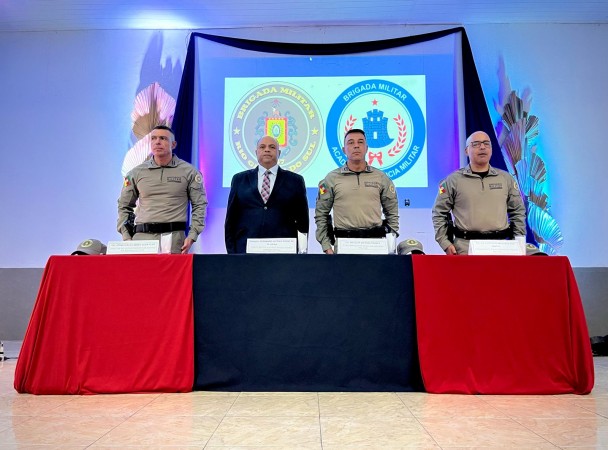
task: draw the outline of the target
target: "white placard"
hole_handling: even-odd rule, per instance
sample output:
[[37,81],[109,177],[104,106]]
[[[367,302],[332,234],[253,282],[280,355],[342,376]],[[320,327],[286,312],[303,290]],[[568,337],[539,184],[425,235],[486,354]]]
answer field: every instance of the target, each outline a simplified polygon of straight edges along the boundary
[[387,246],[389,255],[390,254],[394,254],[396,251],[396,240],[397,236],[392,232],[388,232],[386,236]]
[[172,249],[172,239],[173,235],[172,231],[167,233],[163,233],[161,234],[160,243],[160,252],[166,254],[170,254]]
[[284,238],[262,239],[255,239],[249,238],[247,240],[246,253],[263,254],[277,253],[286,254],[296,254],[296,238]]
[[520,247],[520,254],[525,256],[526,254],[526,237],[521,235],[517,235],[515,236],[514,237],[515,241],[518,242],[518,243]]
[[106,255],[116,254],[114,255],[135,254],[159,254],[159,240],[130,240],[128,241],[108,241]]
[[306,254],[308,251],[308,234],[306,233],[302,233],[298,231],[297,233],[298,253],[302,254]]
[[342,254],[382,254],[384,255],[388,254],[388,247],[386,238],[337,238],[337,253]]
[[469,255],[515,255],[522,256],[521,247],[518,241],[514,240],[470,240],[469,245]]

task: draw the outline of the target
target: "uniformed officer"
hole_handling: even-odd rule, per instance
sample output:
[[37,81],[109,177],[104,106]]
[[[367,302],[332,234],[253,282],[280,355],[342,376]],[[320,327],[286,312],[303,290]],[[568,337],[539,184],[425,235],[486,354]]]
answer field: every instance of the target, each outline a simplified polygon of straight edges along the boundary
[[361,238],[386,237],[386,228],[383,224],[382,214],[384,214],[388,227],[397,234],[399,226],[398,200],[394,184],[385,173],[367,164],[366,155],[368,148],[364,131],[360,129],[350,129],[345,135],[344,152],[347,158],[345,165],[330,172],[319,184],[319,189],[315,207],[316,237],[326,255],[334,252],[332,245],[332,227],[330,212],[333,208],[333,221],[335,238],[348,237]]
[[[435,239],[447,255],[468,254],[470,239],[510,239],[517,235],[526,236],[526,216],[525,207],[516,180],[508,173],[490,166],[489,162],[492,154],[491,138],[484,132],[478,131],[471,134],[466,141],[465,151],[469,159],[469,165],[452,173],[440,183],[439,190],[432,212],[433,223],[435,231]],[[449,231],[452,214],[454,218],[453,237]]]
[[[126,175],[118,204],[118,223],[117,228],[124,240],[160,240],[162,235],[171,234],[171,253],[187,253],[204,228],[207,201],[201,173],[190,164],[173,155],[173,150],[177,145],[172,128],[160,125],[152,130],[150,139],[152,157],[134,168]],[[137,213],[135,219],[134,234],[132,237],[127,224],[130,215],[132,215],[138,199]],[[189,202],[191,206],[191,223],[186,237],[186,224]]]

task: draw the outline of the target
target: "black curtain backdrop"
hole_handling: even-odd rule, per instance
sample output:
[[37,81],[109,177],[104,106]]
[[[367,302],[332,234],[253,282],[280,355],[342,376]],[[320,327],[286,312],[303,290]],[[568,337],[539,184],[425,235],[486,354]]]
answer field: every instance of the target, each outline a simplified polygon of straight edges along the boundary
[[[507,171],[507,168],[500,149],[482,89],[468,38],[464,26],[420,35],[376,41],[329,44],[280,43],[216,36],[200,33],[191,33],[176,106],[173,125],[178,146],[175,151],[178,157],[188,162],[192,161],[193,113],[194,103],[195,63],[196,56],[195,47],[195,39],[205,39],[233,47],[261,52],[296,55],[331,55],[360,53],[416,44],[441,38],[456,33],[461,33],[461,45],[466,137],[478,130],[487,132],[492,142],[493,153],[490,162],[492,166]],[[526,220],[527,241],[536,244],[534,236]]]
[[[195,39],[205,39],[237,48],[262,52],[295,55],[328,55],[351,54],[373,51],[415,44],[441,38],[456,33],[461,33],[466,135],[479,130],[486,131],[490,136],[494,150],[499,148],[490,115],[488,111],[466,32],[463,27],[459,27],[425,34],[377,41],[329,44],[279,43],[216,36],[200,33],[191,33],[173,122],[173,126],[178,144],[175,152],[177,156],[186,161],[192,162],[192,143],[195,72]],[[494,151],[491,160],[491,165],[500,169],[507,170],[501,151]]]

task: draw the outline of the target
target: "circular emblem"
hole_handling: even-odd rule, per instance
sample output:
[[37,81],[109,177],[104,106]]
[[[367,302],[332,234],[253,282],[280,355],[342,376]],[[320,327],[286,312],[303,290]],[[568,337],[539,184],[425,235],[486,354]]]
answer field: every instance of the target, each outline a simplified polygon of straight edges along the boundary
[[91,247],[93,244],[94,243],[90,240],[84,240],[80,245],[80,247],[85,248]]
[[423,150],[426,138],[426,126],[423,112],[415,99],[406,89],[391,81],[379,79],[369,79],[354,84],[343,91],[333,104],[328,115],[326,139],[329,151],[336,164],[342,167],[347,161],[342,149],[342,143],[345,132],[353,128],[359,128],[365,131],[368,146],[367,163],[386,173],[393,180],[403,175],[415,164]]
[[417,245],[418,243],[418,241],[411,239],[409,239],[406,241],[408,245]]
[[317,156],[323,131],[323,122],[318,108],[309,94],[296,85],[278,82],[273,82],[260,85],[252,89],[242,97],[233,111],[230,123],[230,140],[232,149],[236,157],[244,168],[249,169],[257,166],[256,146],[259,139],[267,135],[275,138],[279,142],[280,155],[277,163],[285,169],[295,172],[302,172],[312,163]]
[[202,177],[200,173],[197,173],[195,176],[195,182],[198,183],[202,183]]

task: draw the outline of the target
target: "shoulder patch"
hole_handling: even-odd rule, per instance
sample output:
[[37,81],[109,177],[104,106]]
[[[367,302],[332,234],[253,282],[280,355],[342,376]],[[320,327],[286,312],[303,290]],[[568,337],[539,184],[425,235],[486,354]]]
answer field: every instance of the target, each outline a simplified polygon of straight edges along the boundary
[[321,182],[318,187],[319,187],[319,195],[324,195],[327,191],[327,187],[325,183],[326,182]]
[[123,187],[127,187],[131,185],[131,183],[128,177],[124,177]]
[[201,174],[197,172],[196,176],[195,177],[195,182],[198,183],[202,183],[202,176]]
[[517,180],[514,177],[514,186],[515,190],[519,192],[519,188]]
[[439,194],[441,195],[445,193],[446,193],[447,189],[447,185],[445,180],[444,180],[440,183],[439,188]]

